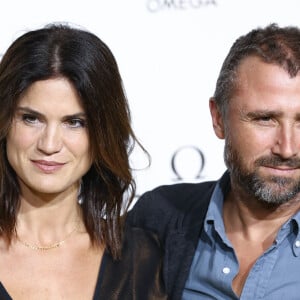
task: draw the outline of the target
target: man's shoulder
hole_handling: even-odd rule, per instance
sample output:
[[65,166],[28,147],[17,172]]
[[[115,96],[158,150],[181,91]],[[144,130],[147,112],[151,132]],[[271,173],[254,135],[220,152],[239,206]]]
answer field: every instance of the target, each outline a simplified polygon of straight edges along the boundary
[[[220,188],[229,186],[229,177],[227,171],[219,181],[208,181],[196,184],[192,183],[185,183],[170,185],[160,186],[142,195],[128,215],[127,222],[130,226],[149,230],[157,235],[164,251],[165,256],[164,263],[164,278],[168,289],[172,295],[181,294],[196,247],[198,243],[210,200],[215,189],[217,182],[220,182]],[[180,287],[177,289],[179,281]]]
[[186,183],[161,186],[156,188],[151,191],[147,192],[141,196],[131,211],[129,212],[127,221],[130,225],[149,229],[159,234],[160,238],[166,234],[170,228],[179,231],[185,231],[192,226],[197,224],[202,220],[206,213],[207,207],[216,183],[215,181],[212,181],[195,184],[191,183]]
[[183,183],[171,185],[166,185],[160,186],[146,193],[139,198],[138,203],[140,204],[144,203],[149,208],[158,208],[162,209],[164,207],[168,209],[181,210],[189,210],[203,200],[210,196],[214,188],[216,181],[206,181],[208,182],[196,183]]

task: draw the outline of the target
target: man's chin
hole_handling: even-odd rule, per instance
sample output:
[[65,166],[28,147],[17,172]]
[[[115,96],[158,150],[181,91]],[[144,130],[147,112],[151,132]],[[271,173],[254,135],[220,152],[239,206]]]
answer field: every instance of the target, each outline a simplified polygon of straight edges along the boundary
[[290,177],[278,176],[262,175],[257,172],[243,176],[239,175],[239,184],[249,195],[266,204],[273,206],[280,205],[287,202],[296,196],[300,191],[300,178],[295,179]]
[[276,177],[264,182],[259,184],[258,182],[251,188],[255,194],[256,198],[265,203],[276,205],[280,205],[288,202],[292,199],[300,192],[299,183],[289,178]]
[[275,192],[282,193],[291,191],[295,190],[299,186],[300,180],[300,178],[296,180],[296,179],[290,177],[278,176],[269,176],[265,177],[260,177],[255,180],[255,185],[258,187],[262,187],[265,189]]
[[263,180],[267,183],[265,184],[270,184],[279,186],[279,188],[286,188],[294,186],[297,186],[300,181],[300,178],[295,179],[295,178],[287,176],[270,176],[268,177]]

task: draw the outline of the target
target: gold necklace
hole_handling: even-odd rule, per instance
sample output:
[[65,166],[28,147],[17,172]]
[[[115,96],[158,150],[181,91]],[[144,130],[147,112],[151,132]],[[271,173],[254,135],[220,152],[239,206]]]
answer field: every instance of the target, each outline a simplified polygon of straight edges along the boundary
[[63,240],[55,242],[55,243],[49,245],[43,246],[42,246],[35,244],[34,245],[27,242],[21,239],[17,233],[17,231],[15,231],[17,241],[21,243],[24,246],[30,249],[35,250],[41,251],[45,251],[53,249],[58,248],[63,244],[64,244],[67,239],[74,233],[78,230],[79,224],[79,220],[76,224],[75,228],[69,233],[67,234]]

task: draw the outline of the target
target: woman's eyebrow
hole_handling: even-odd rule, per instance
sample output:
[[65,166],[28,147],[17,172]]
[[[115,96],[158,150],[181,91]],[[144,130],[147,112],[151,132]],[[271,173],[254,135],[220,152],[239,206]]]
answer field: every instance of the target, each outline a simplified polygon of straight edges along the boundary
[[45,116],[43,114],[35,110],[28,107],[24,107],[20,106],[16,108],[16,111],[21,112],[33,114],[37,116],[41,117]]
[[78,112],[80,113],[76,113],[69,115],[64,116],[64,118],[86,118],[86,113],[82,112]]
[[[35,115],[39,117],[45,117],[44,114],[40,113],[40,112],[28,107],[24,107],[20,106],[18,107],[17,107],[16,111],[27,113],[30,113]],[[82,112],[72,114],[63,116],[63,118],[73,118],[86,117],[86,113]]]

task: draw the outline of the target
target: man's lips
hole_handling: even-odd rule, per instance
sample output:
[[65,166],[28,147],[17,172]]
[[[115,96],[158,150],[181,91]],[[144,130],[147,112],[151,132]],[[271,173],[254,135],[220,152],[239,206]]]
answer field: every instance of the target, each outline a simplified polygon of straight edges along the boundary
[[299,171],[299,169],[298,167],[294,167],[282,165],[283,166],[277,165],[278,166],[269,165],[265,165],[261,167],[263,167],[268,170],[275,175],[275,174],[280,175],[286,175],[293,174],[298,171]]
[[277,166],[271,165],[265,165],[264,167],[275,169],[281,170],[285,171],[283,170],[295,170],[299,168],[300,167],[294,167],[283,165],[275,165]]
[[49,173],[56,171],[62,168],[65,164],[66,163],[62,163],[54,161],[38,160],[31,160],[36,167],[44,172]]

